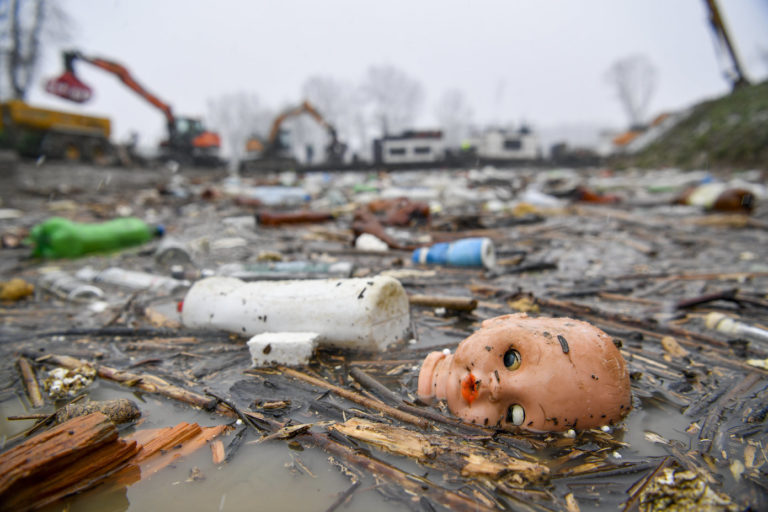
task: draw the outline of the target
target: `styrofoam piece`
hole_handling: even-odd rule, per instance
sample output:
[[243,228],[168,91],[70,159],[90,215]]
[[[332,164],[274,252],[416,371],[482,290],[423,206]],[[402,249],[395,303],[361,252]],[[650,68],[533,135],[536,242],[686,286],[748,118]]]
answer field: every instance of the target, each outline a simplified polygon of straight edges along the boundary
[[384,276],[368,278],[245,282],[237,278],[216,276],[197,281],[188,292],[183,302],[182,321],[188,327],[221,329],[244,335],[254,335],[265,332],[318,332],[319,343],[350,348],[383,349],[406,336],[410,324],[409,301],[404,289],[397,279]]
[[295,366],[303,365],[309,362],[320,337],[320,333],[304,332],[267,332],[252,337],[247,343],[253,363],[255,367],[278,365]]
[[374,235],[367,233],[362,233],[355,241],[355,249],[366,251],[385,252],[389,250],[388,244]]

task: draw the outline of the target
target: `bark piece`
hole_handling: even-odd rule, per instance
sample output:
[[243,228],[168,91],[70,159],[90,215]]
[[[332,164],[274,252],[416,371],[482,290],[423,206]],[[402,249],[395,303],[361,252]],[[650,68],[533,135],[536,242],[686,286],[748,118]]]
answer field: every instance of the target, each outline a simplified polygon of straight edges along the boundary
[[22,511],[35,509],[54,502],[68,495],[93,487],[115,472],[125,467],[130,459],[138,453],[139,447],[136,442],[118,439],[117,427],[102,413],[95,413],[74,418],[34,437],[0,455],[0,510]]

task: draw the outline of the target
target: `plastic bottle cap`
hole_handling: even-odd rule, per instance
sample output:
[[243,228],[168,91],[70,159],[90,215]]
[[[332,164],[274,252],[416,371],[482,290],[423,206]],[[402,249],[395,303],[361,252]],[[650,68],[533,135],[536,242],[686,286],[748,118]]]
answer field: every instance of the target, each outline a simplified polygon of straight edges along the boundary
[[161,237],[165,236],[166,230],[165,225],[159,224],[155,227],[156,236]]

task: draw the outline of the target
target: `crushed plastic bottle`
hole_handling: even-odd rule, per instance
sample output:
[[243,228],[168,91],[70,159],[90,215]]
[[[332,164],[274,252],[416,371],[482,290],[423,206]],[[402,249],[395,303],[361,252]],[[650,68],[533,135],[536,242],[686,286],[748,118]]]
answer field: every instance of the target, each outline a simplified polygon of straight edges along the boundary
[[156,237],[164,235],[164,228],[160,226],[151,226],[140,219],[133,217],[120,218],[101,223],[84,223],[74,222],[61,217],[53,217],[33,227],[30,232],[29,239],[34,245],[32,256],[47,258],[76,258],[89,253],[108,252],[145,243]]

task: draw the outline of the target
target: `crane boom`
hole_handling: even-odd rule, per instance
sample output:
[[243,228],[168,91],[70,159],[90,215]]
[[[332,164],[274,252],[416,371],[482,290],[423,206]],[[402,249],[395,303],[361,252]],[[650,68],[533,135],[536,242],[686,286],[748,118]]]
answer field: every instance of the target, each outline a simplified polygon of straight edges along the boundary
[[169,125],[173,125],[175,120],[171,106],[161,100],[139,83],[123,65],[106,59],[95,57],[88,57],[77,51],[69,51],[64,53],[64,59],[66,71],[74,74],[74,62],[79,59],[113,74],[130,89],[132,90],[151,104],[162,111]]
[[732,65],[732,69],[729,78],[732,84],[733,89],[750,84],[749,80],[746,77],[721,15],[719,9],[715,0],[705,0],[709,15],[709,22],[715,34],[718,44],[725,48],[730,58]]

